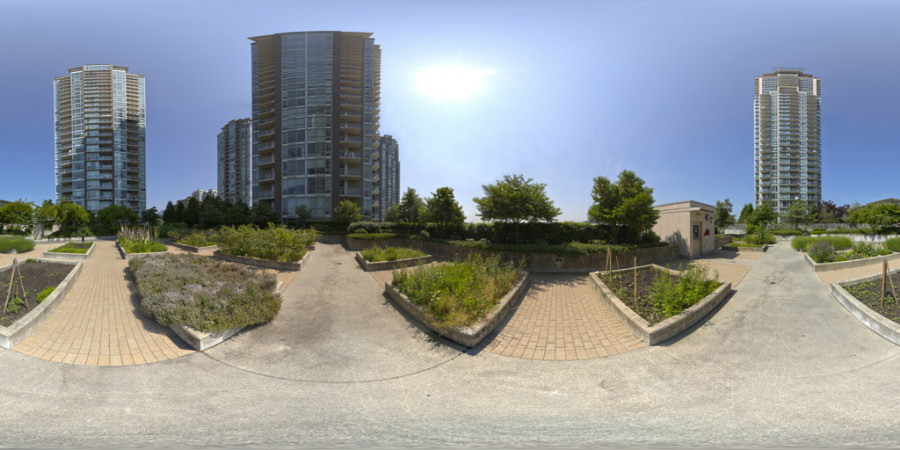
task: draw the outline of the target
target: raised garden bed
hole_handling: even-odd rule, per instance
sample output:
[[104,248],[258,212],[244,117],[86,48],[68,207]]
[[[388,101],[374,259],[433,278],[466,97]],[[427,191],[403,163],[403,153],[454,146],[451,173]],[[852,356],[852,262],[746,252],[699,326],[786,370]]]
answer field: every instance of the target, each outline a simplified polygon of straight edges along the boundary
[[[82,265],[81,261],[55,261],[37,260],[36,262],[20,263],[19,267],[21,272],[27,300],[31,309],[27,310],[23,305],[16,313],[8,313],[4,310],[0,316],[0,347],[8,349],[14,346],[33,332],[52,312],[65,296],[80,273]],[[9,281],[12,265],[0,266],[0,286],[6,288]],[[40,302],[35,305],[39,293],[49,287],[54,287],[53,291]],[[2,291],[5,300],[6,289]]]
[[46,258],[55,258],[79,260],[85,260],[89,258],[92,253],[95,246],[93,242],[87,242],[83,243],[77,242],[70,242],[49,251],[44,252],[43,257]]
[[405,247],[383,247],[373,246],[356,253],[356,259],[364,270],[382,270],[407,267],[421,263],[424,264],[431,262],[433,258],[417,249]]
[[143,314],[170,328],[196,350],[203,351],[227,339],[246,327],[267,323],[275,317],[280,309],[283,284],[275,279],[273,274],[242,266],[223,263],[203,257],[185,254],[177,255],[170,254],[159,258],[142,259],[128,263],[135,280]]
[[147,256],[152,255],[163,255],[169,253],[166,251],[149,252],[141,253],[128,253],[117,241],[116,245],[122,257],[127,261],[129,261],[134,258]]
[[416,304],[407,296],[401,292],[390,282],[385,282],[385,293],[402,309],[431,330],[452,341],[470,348],[475,346],[493,331],[506,317],[520,300],[530,283],[530,275],[526,272],[517,282],[509,292],[503,296],[495,307],[480,320],[476,323],[470,326],[448,328],[440,326],[426,309]]
[[[884,338],[900,346],[900,304],[891,291],[889,283],[883,306],[881,304],[881,292],[882,274],[862,277],[831,283],[831,292],[834,298],[840,303],[856,318],[866,326]],[[890,273],[894,286],[900,288],[900,269]]]
[[218,245],[214,245],[198,247],[180,243],[175,241],[169,240],[165,240],[165,243],[181,249],[187,251],[195,253],[213,251],[217,250],[219,248]]
[[900,259],[900,253],[895,252],[891,254],[866,258],[855,259],[846,261],[823,263],[817,263],[806,253],[804,253],[804,259],[807,263],[815,272],[819,272],[839,270],[853,268],[882,262],[883,261],[892,261]]
[[[637,313],[613,292],[601,278],[606,276],[606,272],[599,273],[591,272],[590,277],[596,291],[604,302],[622,323],[634,333],[636,337],[649,345],[654,345],[676,336],[696,323],[718,306],[721,302],[731,291],[731,282],[721,283],[715,290],[678,314],[653,324],[646,318]],[[655,275],[654,269],[665,272],[676,278],[681,276],[681,272],[656,265],[638,266],[638,299],[646,299]],[[629,268],[611,272],[614,276],[619,274],[625,283],[625,291],[630,292],[633,288],[633,281],[632,277],[633,269]],[[633,299],[628,300],[633,303]]]
[[731,251],[756,252],[765,252],[769,248],[768,244],[761,246],[737,246],[729,244],[721,247],[722,250]]
[[297,271],[302,270],[302,268],[308,261],[312,252],[307,251],[301,260],[296,262],[284,262],[258,258],[228,254],[220,250],[213,252],[213,257],[222,260],[259,267],[280,270]]

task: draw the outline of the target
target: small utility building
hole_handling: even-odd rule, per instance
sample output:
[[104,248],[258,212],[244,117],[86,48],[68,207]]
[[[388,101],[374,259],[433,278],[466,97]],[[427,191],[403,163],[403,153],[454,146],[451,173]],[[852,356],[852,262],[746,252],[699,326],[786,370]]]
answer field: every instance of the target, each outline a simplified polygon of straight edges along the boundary
[[678,245],[680,255],[689,258],[696,258],[715,249],[715,228],[714,217],[715,207],[695,201],[683,201],[653,206],[659,213],[659,219],[652,229],[661,239],[671,244]]

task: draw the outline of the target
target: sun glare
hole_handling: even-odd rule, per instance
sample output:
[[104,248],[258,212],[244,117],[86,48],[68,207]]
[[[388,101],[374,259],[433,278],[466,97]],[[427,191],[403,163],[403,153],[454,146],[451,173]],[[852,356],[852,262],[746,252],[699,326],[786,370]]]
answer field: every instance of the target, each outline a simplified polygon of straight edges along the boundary
[[495,72],[490,69],[466,67],[455,65],[447,65],[423,69],[418,75],[418,88],[424,94],[438,100],[445,101],[464,100],[480,93],[484,86],[485,79]]

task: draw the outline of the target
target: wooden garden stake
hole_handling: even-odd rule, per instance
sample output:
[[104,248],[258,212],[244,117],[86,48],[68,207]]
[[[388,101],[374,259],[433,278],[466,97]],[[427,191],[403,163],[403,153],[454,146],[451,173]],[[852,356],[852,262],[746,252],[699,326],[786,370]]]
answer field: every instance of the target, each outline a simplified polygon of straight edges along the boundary
[[636,273],[637,265],[637,258],[636,255],[633,259],[633,263],[634,285],[634,300],[636,306],[638,301],[637,294],[637,271]]
[[611,249],[609,246],[607,250],[606,264],[608,279],[608,283],[611,283],[611,276],[612,256]]
[[881,291],[881,295],[880,308],[883,309],[884,299],[886,293],[887,275],[887,261],[883,261],[883,274]]
[[[2,308],[0,308],[0,314],[5,314],[8,304],[14,293],[17,294],[21,292],[23,300],[26,294],[23,282],[22,283],[18,262],[16,258],[14,258],[11,270],[11,276],[8,291],[4,302]],[[26,301],[25,308],[29,309]]]
[[892,278],[890,274],[890,270],[889,265],[887,261],[885,261],[886,270],[888,282],[890,283],[891,291],[893,298],[895,302],[898,300],[894,285]]

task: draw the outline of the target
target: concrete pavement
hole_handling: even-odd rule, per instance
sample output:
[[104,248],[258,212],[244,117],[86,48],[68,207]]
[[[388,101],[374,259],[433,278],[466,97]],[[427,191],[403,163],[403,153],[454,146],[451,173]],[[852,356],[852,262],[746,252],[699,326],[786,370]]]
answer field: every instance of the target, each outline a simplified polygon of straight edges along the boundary
[[[851,318],[789,246],[775,245],[754,264],[730,299],[693,331],[664,344],[605,358],[554,362],[509,358],[482,351],[462,351],[422,331],[387,304],[376,283],[351,282],[350,258],[323,244],[285,294],[299,308],[271,324],[283,332],[273,333],[262,327],[246,332],[206,355],[198,353],[151,365],[124,367],[73,366],[36,359],[14,351],[0,351],[0,408],[0,442],[6,445],[221,445],[294,446],[381,445],[402,446],[492,445],[727,446],[778,446],[895,445],[900,439],[900,419],[896,414],[900,350]],[[368,298],[358,302],[331,306],[323,303],[343,289]],[[256,339],[262,356],[254,355],[250,343]],[[375,342],[374,336],[394,336],[395,340]],[[319,359],[325,352],[339,352],[334,357]]]

